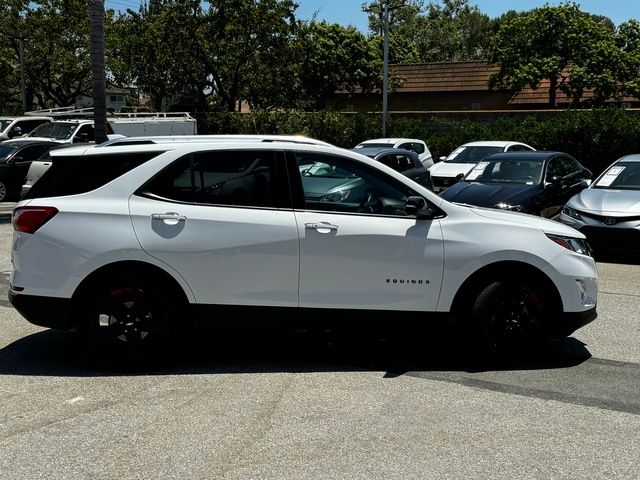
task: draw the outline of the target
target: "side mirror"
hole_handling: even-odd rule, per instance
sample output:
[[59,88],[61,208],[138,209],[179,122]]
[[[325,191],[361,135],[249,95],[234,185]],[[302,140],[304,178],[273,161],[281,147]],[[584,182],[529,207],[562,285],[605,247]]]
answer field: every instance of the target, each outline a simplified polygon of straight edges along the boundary
[[437,161],[444,161],[446,158],[446,156],[440,156]]
[[587,188],[588,187],[591,186],[592,182],[592,180],[590,179],[584,179],[583,182]]
[[432,218],[433,211],[428,207],[427,201],[423,197],[417,196],[411,196],[406,199],[406,211],[407,215],[411,216],[415,216],[419,219],[428,219]]
[[548,179],[546,187],[549,188],[557,190],[561,188],[562,186],[563,181],[563,177],[559,176],[555,175],[557,176],[553,176]]

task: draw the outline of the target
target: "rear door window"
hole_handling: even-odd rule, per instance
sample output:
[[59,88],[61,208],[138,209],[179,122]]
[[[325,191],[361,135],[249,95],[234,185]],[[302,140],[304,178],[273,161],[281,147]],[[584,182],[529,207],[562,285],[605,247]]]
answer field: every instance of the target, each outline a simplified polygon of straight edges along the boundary
[[275,208],[284,207],[290,204],[286,182],[281,179],[277,160],[283,153],[269,150],[263,151],[242,151],[215,151],[194,153],[179,159],[149,182],[141,191],[143,195],[181,202],[214,205]]

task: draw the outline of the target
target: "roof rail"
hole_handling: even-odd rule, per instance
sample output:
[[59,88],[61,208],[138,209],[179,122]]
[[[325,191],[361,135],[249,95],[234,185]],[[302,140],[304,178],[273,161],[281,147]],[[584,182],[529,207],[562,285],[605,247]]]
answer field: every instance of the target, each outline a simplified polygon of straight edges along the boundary
[[47,109],[38,110],[25,112],[24,116],[45,116],[57,118],[68,118],[89,117],[93,117],[93,108],[76,108],[72,106],[67,107],[62,107]]
[[[56,118],[76,118],[87,117],[92,118],[94,115],[93,107],[81,108],[77,108],[73,106],[55,108],[38,110],[25,112],[24,116],[46,116]],[[130,113],[107,113],[107,119],[145,118],[150,119],[177,118],[188,120],[193,120],[189,112],[132,112]]]

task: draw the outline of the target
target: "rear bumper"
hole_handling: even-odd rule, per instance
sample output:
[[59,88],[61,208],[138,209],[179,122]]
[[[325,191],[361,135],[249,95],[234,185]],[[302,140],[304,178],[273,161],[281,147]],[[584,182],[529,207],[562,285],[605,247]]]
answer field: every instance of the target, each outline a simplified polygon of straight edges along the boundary
[[17,294],[9,291],[9,300],[16,310],[28,321],[33,324],[44,327],[67,330],[74,328],[76,325],[73,319],[70,299],[62,298]]
[[588,324],[597,318],[596,306],[583,312],[567,312],[563,313],[556,324],[552,328],[552,333],[557,335],[568,336],[580,328]]

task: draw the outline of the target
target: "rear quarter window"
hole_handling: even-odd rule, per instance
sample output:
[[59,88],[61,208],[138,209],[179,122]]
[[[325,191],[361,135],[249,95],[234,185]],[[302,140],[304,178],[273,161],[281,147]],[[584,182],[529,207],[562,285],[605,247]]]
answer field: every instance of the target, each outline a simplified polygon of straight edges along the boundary
[[24,199],[32,199],[46,197],[58,197],[86,193],[96,189],[108,183],[140,165],[165,152],[149,152],[131,153],[112,155],[60,156],[51,157],[52,165],[34,185],[25,196]]

